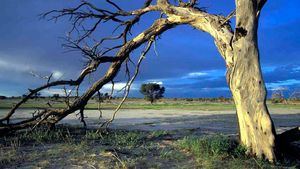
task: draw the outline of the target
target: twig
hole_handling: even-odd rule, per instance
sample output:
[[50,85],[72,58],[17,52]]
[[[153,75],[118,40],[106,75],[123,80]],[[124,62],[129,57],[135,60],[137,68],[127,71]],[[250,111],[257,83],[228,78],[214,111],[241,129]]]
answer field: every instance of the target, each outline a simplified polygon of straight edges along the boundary
[[97,91],[98,99],[98,110],[100,114],[99,117],[99,121],[102,117],[102,113],[103,114],[101,110],[101,100],[102,102],[101,98],[102,100],[100,91]]
[[230,19],[236,15],[236,10],[233,10],[225,19],[221,24],[221,26],[222,26],[227,23]]
[[120,109],[127,98],[132,84],[135,79],[137,76],[138,75],[141,63],[145,57],[145,56],[150,49],[153,42],[154,41],[153,38],[151,38],[148,43],[147,47],[145,49],[142,53],[138,61],[135,72],[131,79],[130,79],[126,85],[125,93],[123,98],[122,100],[115,110],[111,119],[102,124],[101,127],[101,129],[104,125],[106,130],[107,129],[110,123],[114,120],[117,113]]

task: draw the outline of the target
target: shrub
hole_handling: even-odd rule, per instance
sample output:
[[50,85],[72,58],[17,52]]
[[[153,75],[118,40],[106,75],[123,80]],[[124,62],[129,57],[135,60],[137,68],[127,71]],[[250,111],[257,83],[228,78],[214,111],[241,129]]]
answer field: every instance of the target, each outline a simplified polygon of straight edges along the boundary
[[140,90],[140,92],[144,95],[145,99],[151,102],[151,104],[155,101],[163,97],[164,91],[165,93],[165,88],[158,84],[154,83],[149,83],[147,84],[142,84]]

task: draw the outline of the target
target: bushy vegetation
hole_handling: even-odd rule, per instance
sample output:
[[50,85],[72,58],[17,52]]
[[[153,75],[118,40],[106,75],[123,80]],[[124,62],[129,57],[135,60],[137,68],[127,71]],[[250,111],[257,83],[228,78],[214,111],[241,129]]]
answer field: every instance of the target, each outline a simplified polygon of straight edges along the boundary
[[165,88],[162,86],[158,84],[154,83],[149,83],[145,84],[142,84],[140,90],[141,93],[143,94],[145,99],[151,102],[151,104],[155,101],[163,97],[164,91],[165,93]]

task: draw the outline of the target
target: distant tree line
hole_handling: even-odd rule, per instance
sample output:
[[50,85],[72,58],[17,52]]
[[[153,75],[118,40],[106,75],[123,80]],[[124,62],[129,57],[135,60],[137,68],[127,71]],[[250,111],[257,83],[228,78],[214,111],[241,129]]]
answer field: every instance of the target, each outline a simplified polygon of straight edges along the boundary
[[184,100],[190,102],[194,101],[203,102],[219,102],[223,103],[226,102],[230,103],[234,101],[233,100],[232,98],[225,98],[227,97],[219,96],[221,97],[207,98],[173,98],[174,101],[180,100]]
[[[154,83],[149,83],[147,84],[142,84],[140,90],[140,91],[144,96],[144,98],[152,103],[159,99],[163,98],[164,96],[163,95],[165,91],[164,87],[158,84]],[[289,101],[293,102],[294,101],[300,101],[300,90],[295,90],[289,93],[290,94],[285,94],[285,89],[283,88],[280,88],[272,90],[271,97],[268,99],[273,103],[288,103]],[[209,102],[232,103],[233,99],[229,97],[219,96],[221,97],[205,98],[206,97],[200,98],[168,98],[173,100],[174,101],[186,101],[190,102],[194,101],[203,102]],[[100,93],[100,99],[99,98],[99,94],[95,94],[92,99],[96,100],[100,100],[102,102],[105,100],[116,99],[118,99],[118,97],[114,97],[112,96],[108,93]],[[55,94],[48,96],[44,96],[40,93],[36,93],[35,95],[31,97],[31,99],[44,98],[51,98],[57,100],[61,98],[65,98],[65,96],[59,94]],[[21,96],[11,96],[11,97],[0,95],[0,100],[10,99],[11,98],[16,99],[20,99],[28,96],[25,94]],[[76,96],[70,96],[70,98],[71,98]]]
[[5,96],[0,96],[0,100],[3,100],[8,98]]

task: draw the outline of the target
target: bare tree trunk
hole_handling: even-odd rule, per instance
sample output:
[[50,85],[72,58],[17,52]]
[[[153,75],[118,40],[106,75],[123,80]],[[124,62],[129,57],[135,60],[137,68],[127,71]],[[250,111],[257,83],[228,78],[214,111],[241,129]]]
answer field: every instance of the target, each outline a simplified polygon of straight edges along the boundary
[[266,91],[263,80],[261,76],[261,72],[258,66],[258,61],[256,55],[245,55],[241,54],[235,62],[235,68],[231,78],[230,87],[235,102],[238,119],[240,134],[240,139],[242,144],[250,148],[251,154],[255,154],[256,156],[260,157],[264,156],[272,162],[275,158],[275,133],[274,126],[269,114],[266,104]]
[[229,85],[235,102],[238,119],[240,134],[240,142],[247,147],[249,152],[259,157],[265,157],[270,161],[276,160],[276,155],[275,151],[276,147],[276,136],[275,129],[266,105],[266,90],[261,71],[259,59],[259,53],[257,43],[258,11],[257,13],[257,5],[255,1],[236,0],[237,9],[236,12],[237,17],[236,28],[232,44],[233,50],[233,66],[228,68],[229,78]]
[[154,100],[151,96],[150,100],[151,106],[153,104]]

